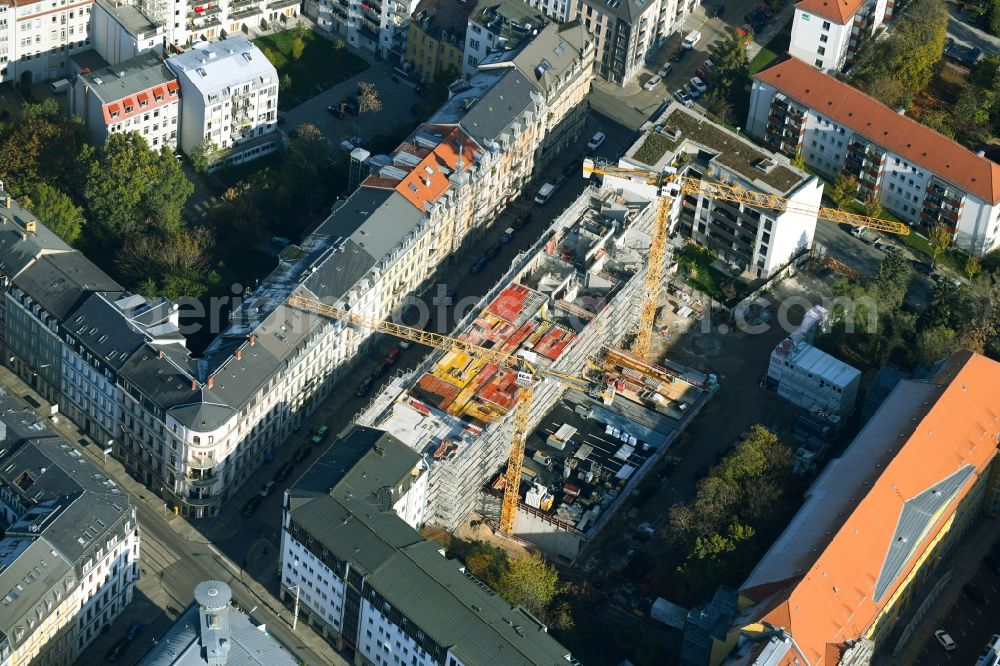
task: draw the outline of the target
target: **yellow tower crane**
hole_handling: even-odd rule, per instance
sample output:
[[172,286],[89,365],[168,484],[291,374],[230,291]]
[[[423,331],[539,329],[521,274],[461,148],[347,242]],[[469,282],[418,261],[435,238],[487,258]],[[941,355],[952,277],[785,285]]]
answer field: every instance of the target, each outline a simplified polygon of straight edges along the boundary
[[825,207],[802,204],[777,195],[751,190],[735,185],[712,182],[679,175],[672,166],[662,171],[618,166],[604,161],[586,158],[583,164],[583,176],[588,177],[594,174],[619,178],[652,186],[657,189],[656,212],[648,256],[643,298],[636,339],[631,352],[645,361],[649,354],[665,259],[671,204],[680,194],[701,195],[714,199],[785,212],[803,213],[821,219],[905,236],[911,232],[905,224],[856,214]]
[[592,389],[593,383],[583,378],[539,367],[523,356],[481,346],[453,337],[406,326],[351,312],[310,297],[292,295],[287,300],[289,306],[321,315],[333,319],[412,342],[429,346],[439,350],[460,352],[517,373],[518,399],[515,405],[511,448],[505,473],[505,484],[500,519],[500,531],[512,537],[519,497],[519,493],[526,439],[530,422],[533,393],[537,380],[548,379],[569,387],[584,390]]

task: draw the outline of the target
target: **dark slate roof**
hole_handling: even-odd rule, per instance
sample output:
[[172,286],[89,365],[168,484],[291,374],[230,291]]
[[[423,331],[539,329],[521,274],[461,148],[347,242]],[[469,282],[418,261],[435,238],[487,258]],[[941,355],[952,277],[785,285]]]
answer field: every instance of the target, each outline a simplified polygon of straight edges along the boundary
[[900,575],[921,542],[926,532],[933,524],[940,511],[957,495],[959,491],[975,473],[975,467],[970,464],[965,464],[952,474],[916,496],[905,501],[883,563],[881,571],[875,585],[873,599],[880,600],[893,583]]
[[[37,222],[37,218],[12,199],[10,208],[5,207],[4,197],[0,196],[0,272],[9,276],[15,276],[41,254],[43,250],[54,252],[73,252],[72,248],[47,228]],[[36,223],[36,231],[27,233],[25,225],[30,222]]]
[[101,271],[82,254],[76,251],[42,256],[19,275],[16,281],[17,286],[30,296],[51,314],[63,321],[90,292],[121,292],[123,288]]
[[9,536],[0,541],[0,629],[6,636],[11,648],[16,649],[32,636],[33,630],[29,629],[29,618],[32,626],[37,626],[40,620],[39,613],[43,619],[69,595],[78,583],[72,564],[49,544],[46,539],[35,536]]
[[416,453],[385,432],[357,426],[331,446],[288,492],[291,521],[321,543],[332,555],[368,577],[365,581],[439,645],[453,650],[463,663],[490,666],[541,664],[555,666],[568,662],[569,651],[546,633],[545,626],[522,609],[514,607],[474,578],[465,575],[457,562],[445,559],[436,543],[424,539],[392,511],[387,489],[405,484],[420,458]]
[[92,353],[116,369],[120,369],[131,355],[142,346],[147,339],[143,334],[128,324],[121,312],[103,294],[90,294],[84,301],[71,315],[66,321],[65,328]]
[[559,88],[565,81],[559,81],[580,59],[590,40],[589,34],[578,21],[564,24],[549,23],[534,38],[527,40],[521,48],[496,52],[484,59],[480,66],[485,69],[508,66],[516,67],[521,73],[541,91],[547,94]]
[[483,145],[497,140],[512,125],[514,120],[523,112],[534,105],[530,95],[539,91],[517,70],[509,70],[467,110],[460,122],[461,127],[471,136]]

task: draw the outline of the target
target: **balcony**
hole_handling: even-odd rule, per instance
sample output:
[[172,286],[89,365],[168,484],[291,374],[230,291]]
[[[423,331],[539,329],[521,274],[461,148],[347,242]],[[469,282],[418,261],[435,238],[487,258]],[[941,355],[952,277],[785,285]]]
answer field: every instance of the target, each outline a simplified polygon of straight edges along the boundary
[[263,14],[263,11],[255,5],[251,5],[240,9],[234,9],[230,11],[229,19],[233,21],[237,21],[259,15]]
[[187,467],[193,470],[201,470],[214,468],[221,462],[211,455],[194,455],[186,461]]
[[213,485],[219,478],[213,473],[206,473],[201,470],[190,470],[186,477],[187,483],[193,486],[200,487],[205,487]]
[[274,9],[276,10],[299,5],[301,0],[273,0],[270,2],[268,2],[267,7],[270,9]]

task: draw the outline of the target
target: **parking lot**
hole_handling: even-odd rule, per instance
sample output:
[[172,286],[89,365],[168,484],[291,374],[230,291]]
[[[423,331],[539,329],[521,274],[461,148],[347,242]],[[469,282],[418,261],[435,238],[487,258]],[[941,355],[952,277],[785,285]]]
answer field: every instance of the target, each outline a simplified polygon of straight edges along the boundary
[[[711,53],[715,46],[725,40],[731,29],[745,24],[744,15],[752,11],[761,0],[742,0],[738,2],[721,2],[717,0],[706,0],[705,4],[698,6],[679,31],[668,38],[664,45],[650,56],[645,71],[622,87],[595,78],[590,102],[594,109],[630,127],[637,128],[667,99],[683,85],[687,84]],[[793,8],[792,2],[787,2],[755,37],[748,47],[748,56],[752,59],[759,51],[790,19]],[[677,62],[670,62],[671,57],[679,51],[682,39],[694,29],[702,33],[699,42]],[[670,73],[650,90],[644,90],[643,85],[669,62],[672,67]],[[721,17],[711,17],[713,8],[721,4],[726,6]]]

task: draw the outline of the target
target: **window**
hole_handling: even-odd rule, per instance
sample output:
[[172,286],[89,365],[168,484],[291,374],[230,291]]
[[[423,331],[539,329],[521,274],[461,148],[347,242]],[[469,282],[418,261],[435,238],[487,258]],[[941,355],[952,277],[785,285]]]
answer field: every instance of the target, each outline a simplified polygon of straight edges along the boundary
[[471,48],[477,50],[480,48],[480,44],[478,40],[474,39],[470,39],[469,43]]
[[828,35],[824,35],[826,34],[820,36],[820,42],[822,43],[826,43],[828,40]]
[[819,55],[825,55],[825,47],[821,47],[823,46],[817,48],[819,49],[817,50]]
[[482,30],[480,26],[473,24],[472,28],[472,32],[475,34],[481,34]]
[[823,61],[822,59],[819,59],[815,60],[815,66],[818,68],[822,68],[823,66]]
[[478,65],[478,59],[472,56],[469,56],[468,61],[469,65],[474,67]]
[[832,24],[828,21],[824,21],[822,24],[822,29],[825,30],[829,30]]

